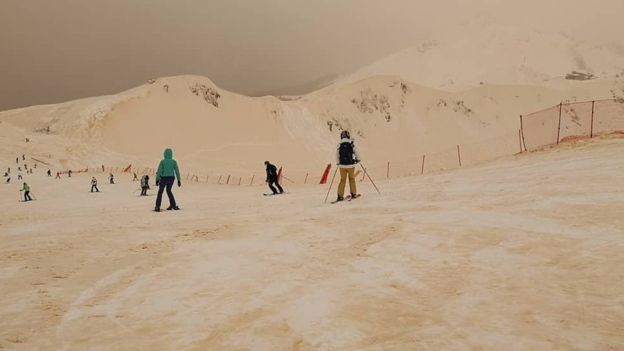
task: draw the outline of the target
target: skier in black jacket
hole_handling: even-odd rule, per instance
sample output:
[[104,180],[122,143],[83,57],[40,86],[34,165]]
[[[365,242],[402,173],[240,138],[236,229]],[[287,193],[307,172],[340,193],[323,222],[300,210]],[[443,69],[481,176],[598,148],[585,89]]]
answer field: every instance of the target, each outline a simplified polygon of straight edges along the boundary
[[338,188],[337,198],[336,202],[343,201],[344,199],[344,195],[347,179],[348,179],[351,195],[350,193],[351,198],[356,198],[360,195],[357,194],[355,175],[355,165],[360,162],[358,152],[354,142],[351,140],[349,131],[341,131],[341,140],[337,148],[336,157],[337,165],[340,171],[340,181]]
[[277,168],[276,166],[271,164],[269,161],[265,161],[267,178],[266,177],[266,181],[273,194],[274,195],[281,194],[285,193],[282,187],[280,186],[278,177]]
[[141,179],[141,196],[147,196],[147,190],[149,190],[149,176],[147,175],[143,175]]
[[94,192],[94,190],[97,192],[99,192],[99,190],[97,186],[97,179],[94,177],[92,177],[91,184],[91,191],[89,192]]

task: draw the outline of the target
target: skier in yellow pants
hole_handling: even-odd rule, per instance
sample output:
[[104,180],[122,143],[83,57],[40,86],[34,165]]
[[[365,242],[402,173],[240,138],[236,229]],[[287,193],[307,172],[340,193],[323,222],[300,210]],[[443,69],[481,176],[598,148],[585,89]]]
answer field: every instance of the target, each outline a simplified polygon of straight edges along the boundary
[[348,177],[351,196],[352,199],[358,197],[356,186],[355,173],[355,165],[360,162],[358,153],[354,143],[350,138],[350,133],[347,131],[341,131],[341,140],[337,149],[337,164],[340,170],[340,181],[338,188],[337,198],[336,202],[343,201],[347,178]]

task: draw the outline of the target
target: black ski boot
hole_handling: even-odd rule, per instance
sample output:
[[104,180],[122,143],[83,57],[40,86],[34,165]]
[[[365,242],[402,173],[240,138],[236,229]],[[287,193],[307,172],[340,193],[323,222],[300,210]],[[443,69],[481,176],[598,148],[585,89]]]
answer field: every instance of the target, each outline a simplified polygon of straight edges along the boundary
[[179,210],[181,209],[177,206],[169,206],[167,209],[167,211],[174,210]]
[[337,198],[335,202],[339,202],[344,201],[344,197],[342,196],[337,196]]
[[160,212],[161,211],[160,207],[155,207],[154,212]]

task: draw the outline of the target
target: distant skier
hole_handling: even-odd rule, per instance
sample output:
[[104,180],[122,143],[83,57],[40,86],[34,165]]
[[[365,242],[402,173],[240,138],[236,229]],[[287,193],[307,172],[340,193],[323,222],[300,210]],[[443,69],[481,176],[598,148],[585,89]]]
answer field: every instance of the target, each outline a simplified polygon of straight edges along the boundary
[[139,180],[136,172],[134,172],[133,175],[133,181],[137,181]]
[[19,190],[21,191],[19,192],[24,191],[24,201],[31,201],[32,199],[30,195],[30,187],[25,181],[23,184],[23,188]]
[[71,177],[72,175],[72,170],[69,170],[68,173],[68,177]]
[[48,177],[51,177],[51,171],[49,168],[47,172]]
[[114,176],[111,172],[109,175],[109,180],[110,184],[115,184],[114,181]]
[[57,171],[55,179],[61,179],[60,174],[61,173]]
[[166,189],[170,205],[166,210],[180,210],[176,203],[174,196],[171,190],[175,180],[177,179],[178,187],[181,187],[180,174],[177,162],[173,158],[173,151],[168,147],[164,152],[164,159],[159,162],[156,174],[156,183],[159,187],[154,211],[160,212],[163,191]]
[[337,166],[339,167],[341,180],[338,187],[337,198],[337,202],[344,200],[344,193],[347,179],[348,177],[351,195],[352,199],[358,197],[357,193],[355,177],[355,165],[360,162],[358,153],[354,142],[350,138],[350,133],[347,131],[341,131],[341,140],[337,148],[336,156],[337,162]]
[[18,166],[18,172],[22,172],[20,171],[22,170],[20,166]]
[[19,164],[19,158],[16,158],[16,164]]
[[99,190],[97,186],[97,179],[94,177],[92,177],[91,184],[91,192],[94,192],[94,188],[96,192],[99,192]]
[[147,190],[149,190],[149,177],[148,175],[144,175],[141,179],[141,196],[147,196]]
[[18,173],[18,178],[16,179],[21,180],[23,179],[23,178],[21,173]]
[[[25,156],[23,153],[22,158],[22,160],[25,160]],[[28,139],[27,138],[27,140],[28,140]]]
[[10,175],[9,177],[6,178],[5,183],[8,184],[10,183],[11,179]]
[[264,163],[266,167],[266,182],[274,195],[283,194],[284,192],[283,188],[280,186],[278,176],[277,167],[269,162],[270,161],[265,161]]

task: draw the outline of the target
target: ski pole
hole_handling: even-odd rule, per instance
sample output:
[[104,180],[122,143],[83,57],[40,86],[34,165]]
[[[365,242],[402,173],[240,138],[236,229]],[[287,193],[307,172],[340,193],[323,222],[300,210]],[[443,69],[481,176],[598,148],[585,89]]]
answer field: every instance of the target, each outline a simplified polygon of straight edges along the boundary
[[334,180],[337,172],[338,171],[338,167],[337,166],[332,177],[332,179],[330,183],[330,186],[327,193],[324,203],[326,203],[330,192],[333,185]]
[[283,173],[281,177],[285,179],[294,184],[296,183],[284,175],[283,176]]
[[364,173],[368,178],[371,182],[374,187],[379,194],[380,194],[380,192],[378,188],[368,173],[365,168],[360,161],[360,165],[364,172]]

